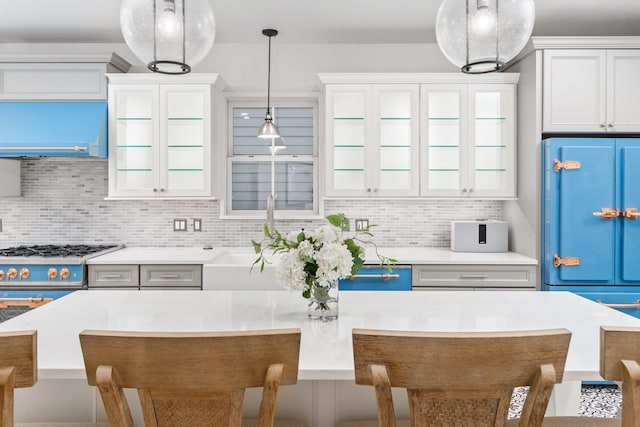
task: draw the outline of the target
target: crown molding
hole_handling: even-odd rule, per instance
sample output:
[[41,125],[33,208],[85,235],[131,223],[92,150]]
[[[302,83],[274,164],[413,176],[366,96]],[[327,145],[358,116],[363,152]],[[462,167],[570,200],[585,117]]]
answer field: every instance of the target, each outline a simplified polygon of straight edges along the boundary
[[634,36],[611,36],[607,37],[533,37],[532,41],[535,49],[635,49],[640,48],[640,37]]
[[519,73],[489,73],[472,75],[461,73],[319,73],[318,78],[322,84],[396,84],[429,83],[517,83],[519,78]]

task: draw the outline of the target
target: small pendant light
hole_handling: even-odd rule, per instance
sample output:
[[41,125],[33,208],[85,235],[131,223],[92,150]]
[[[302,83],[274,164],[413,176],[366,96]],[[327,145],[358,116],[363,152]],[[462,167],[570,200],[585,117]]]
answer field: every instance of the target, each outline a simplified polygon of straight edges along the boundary
[[264,29],[261,33],[269,38],[268,49],[268,77],[267,100],[267,104],[265,120],[259,131],[258,136],[260,138],[277,138],[281,136],[276,126],[273,122],[270,107],[270,75],[271,53],[271,38],[277,36],[278,31],[274,29]]

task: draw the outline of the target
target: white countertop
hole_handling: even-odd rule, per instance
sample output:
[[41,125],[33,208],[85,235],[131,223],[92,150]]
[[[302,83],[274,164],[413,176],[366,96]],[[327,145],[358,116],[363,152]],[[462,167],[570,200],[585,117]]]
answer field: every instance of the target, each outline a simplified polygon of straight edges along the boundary
[[[248,246],[240,248],[231,248],[215,247],[209,250],[205,250],[200,247],[167,247],[163,248],[149,247],[129,247],[87,260],[87,264],[208,264],[219,252],[223,250],[253,254],[252,248]],[[514,252],[498,253],[480,253],[454,252],[447,248],[398,247],[378,248],[378,253],[398,260],[398,264],[497,264],[537,265],[537,260]],[[374,248],[366,246],[366,262],[371,263],[378,263]]]
[[340,312],[338,320],[326,323],[309,320],[306,315],[307,303],[297,292],[281,291],[76,291],[76,292],[0,324],[0,331],[38,329],[38,361],[40,378],[85,378],[78,334],[85,329],[148,331],[210,331],[249,330],[296,327],[302,330],[299,380],[354,380],[351,335],[352,328],[439,331],[494,331],[557,328],[562,327],[573,331],[564,380],[599,380],[599,329],[601,325],[624,326],[640,326],[640,320],[567,292],[378,292],[344,291],[340,293]]
[[87,264],[204,264],[209,262],[215,255],[216,249],[204,249],[201,247],[128,247],[100,256],[87,260]]

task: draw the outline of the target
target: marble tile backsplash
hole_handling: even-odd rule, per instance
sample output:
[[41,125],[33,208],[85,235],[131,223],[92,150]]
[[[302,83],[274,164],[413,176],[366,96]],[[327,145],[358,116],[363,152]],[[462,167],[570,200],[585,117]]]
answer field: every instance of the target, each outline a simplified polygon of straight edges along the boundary
[[[108,165],[106,160],[59,158],[44,158],[22,160],[22,198],[0,198],[0,217],[2,224],[0,235],[0,247],[40,244],[103,243],[123,243],[129,246],[250,246],[250,241],[261,237],[264,220],[219,219],[221,205],[219,201],[203,200],[104,200],[108,191]],[[450,246],[450,220],[501,219],[501,201],[411,199],[391,200],[326,200],[324,210],[326,214],[341,212],[352,218],[367,218],[374,227],[375,240],[381,247],[412,246],[445,247]],[[276,211],[276,227],[283,232],[301,228],[311,228],[325,223],[324,220],[278,221]],[[184,218],[188,220],[188,232],[173,232],[173,218]],[[202,218],[202,232],[193,232],[193,218]]]

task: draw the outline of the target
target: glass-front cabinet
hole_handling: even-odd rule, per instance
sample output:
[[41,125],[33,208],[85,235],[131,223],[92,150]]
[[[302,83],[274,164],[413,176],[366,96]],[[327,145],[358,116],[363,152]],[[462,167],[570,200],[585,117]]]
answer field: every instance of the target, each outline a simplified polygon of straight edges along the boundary
[[418,119],[419,97],[419,86],[414,84],[401,85],[397,84],[382,85],[360,84],[325,85],[326,116],[327,196],[379,197],[398,196],[417,196],[419,192],[419,123]]
[[514,85],[510,84],[422,84],[421,89],[421,131],[422,145],[421,196],[445,197],[510,198],[515,197],[515,110]]
[[[154,82],[149,77],[116,76],[117,83],[110,83],[109,91],[109,197],[212,197],[211,171],[212,157],[211,148],[212,130],[211,109],[213,84],[169,84]],[[141,79],[145,80],[144,84],[138,84]]]

